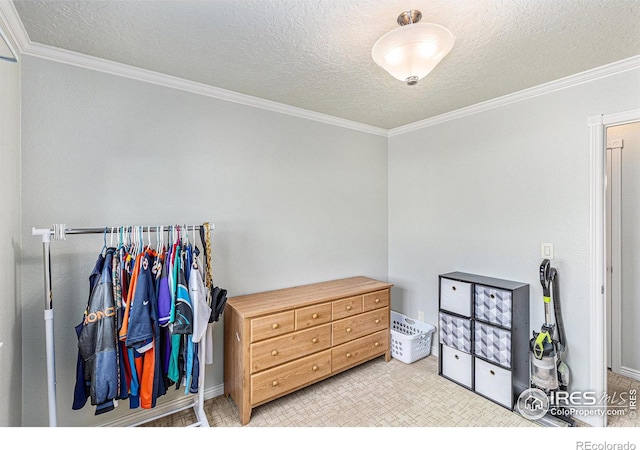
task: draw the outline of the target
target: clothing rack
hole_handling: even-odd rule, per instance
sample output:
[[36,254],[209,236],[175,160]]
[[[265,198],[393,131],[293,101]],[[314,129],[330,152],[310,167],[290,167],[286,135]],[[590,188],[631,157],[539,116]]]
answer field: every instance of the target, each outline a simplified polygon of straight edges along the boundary
[[[102,234],[119,232],[123,227],[83,228],[67,228],[65,224],[54,224],[52,229],[44,229],[32,228],[32,235],[41,236],[43,247],[44,279],[45,307],[44,311],[47,364],[49,427],[57,427],[56,389],[54,323],[54,312],[51,279],[51,257],[50,246],[51,240],[66,240],[66,235],[85,234]],[[198,347],[200,363],[199,368],[199,385],[197,397],[194,401],[175,409],[134,424],[139,425],[192,407],[198,421],[188,426],[210,427],[203,407],[204,403],[205,357],[205,343],[204,339]],[[174,225],[161,227],[141,227],[143,232],[151,233],[170,230],[177,227]],[[200,228],[203,224],[198,225],[178,225],[186,230]],[[213,230],[215,225],[204,223]]]

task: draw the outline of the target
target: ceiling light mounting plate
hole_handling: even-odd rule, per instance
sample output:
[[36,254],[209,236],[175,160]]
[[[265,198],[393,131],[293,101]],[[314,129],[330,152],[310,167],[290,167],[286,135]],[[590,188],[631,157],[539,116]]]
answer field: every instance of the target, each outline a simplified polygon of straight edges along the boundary
[[397,19],[397,23],[401,26],[412,24],[416,23],[420,21],[422,17],[422,13],[418,10],[408,10],[403,12],[399,15]]

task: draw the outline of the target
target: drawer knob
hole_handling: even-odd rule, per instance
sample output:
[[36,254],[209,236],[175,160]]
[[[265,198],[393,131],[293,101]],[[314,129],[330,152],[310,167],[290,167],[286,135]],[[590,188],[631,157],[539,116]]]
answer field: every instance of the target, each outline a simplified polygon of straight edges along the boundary
[[315,313],[312,315],[312,319],[316,319],[318,318],[318,314]]
[[375,347],[378,347],[380,345],[379,342],[376,341],[374,344]]
[[319,366],[315,365],[312,367],[312,371],[317,371],[318,369],[318,367]]
[[452,286],[452,290],[455,291],[456,291],[456,287],[454,286]]
[[346,332],[349,333],[353,330],[349,327],[347,329],[346,327]]
[[495,297],[494,293],[493,295],[492,293],[490,296],[491,299],[494,299]]
[[274,329],[274,330],[280,327],[279,326],[277,323],[275,323],[272,325],[272,329]]
[[275,350],[273,350],[271,353],[272,356],[275,356],[279,353]]
[[374,301],[375,303],[379,303],[380,301],[379,297],[378,299],[377,297]]
[[319,341],[318,340],[317,338],[313,338],[312,341],[313,344],[315,344]]
[[375,324],[379,324],[380,323],[380,319],[375,319]]
[[490,370],[490,374],[493,375],[495,375],[495,372],[492,370]]
[[346,353],[346,358],[350,358],[352,356],[351,353]]
[[459,359],[459,357],[456,353],[456,355],[454,355],[455,359]]
[[279,381],[275,380],[272,382],[272,386],[274,387],[278,386],[278,382]]
[[346,308],[347,311],[349,311],[353,308],[352,307],[351,305],[347,305]]

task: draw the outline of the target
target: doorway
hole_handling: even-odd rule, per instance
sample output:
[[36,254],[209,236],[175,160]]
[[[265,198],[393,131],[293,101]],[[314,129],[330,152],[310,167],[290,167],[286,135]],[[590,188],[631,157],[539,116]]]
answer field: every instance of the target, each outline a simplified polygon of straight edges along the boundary
[[607,127],[605,131],[606,153],[606,187],[605,210],[606,218],[605,235],[606,256],[607,352],[607,367],[613,372],[640,381],[640,355],[635,344],[640,341],[640,278],[634,275],[640,273],[640,239],[637,232],[640,228],[640,139],[640,121]]
[[[635,122],[640,122],[640,109],[605,115],[593,116],[588,119],[590,134],[591,181],[590,192],[590,233],[591,237],[590,258],[590,297],[590,384],[597,395],[601,398],[608,396],[607,388],[608,371],[608,357],[610,352],[607,346],[607,340],[608,329],[614,334],[613,328],[607,326],[608,316],[606,303],[608,286],[607,279],[607,252],[610,245],[607,242],[606,225],[606,191],[607,169],[606,132],[608,128]],[[593,416],[589,422],[593,426],[607,426],[607,414]],[[608,405],[602,405],[603,409],[608,409]]]
[[605,207],[605,239],[606,255],[605,259],[606,281],[606,355],[608,407],[611,411],[607,419],[607,426],[634,426],[628,414],[615,415],[613,410],[619,409],[627,413],[625,398],[640,388],[640,355],[637,351],[637,343],[640,338],[640,279],[634,275],[640,272],[640,239],[636,237],[640,228],[640,154],[640,121],[614,125],[605,128],[606,158]]

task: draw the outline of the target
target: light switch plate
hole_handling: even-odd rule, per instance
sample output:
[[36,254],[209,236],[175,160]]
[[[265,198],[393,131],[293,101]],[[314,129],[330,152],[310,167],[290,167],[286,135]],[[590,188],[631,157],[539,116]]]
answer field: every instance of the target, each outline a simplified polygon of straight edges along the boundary
[[542,243],[541,246],[541,256],[543,259],[547,259],[552,260],[554,257],[553,243]]

